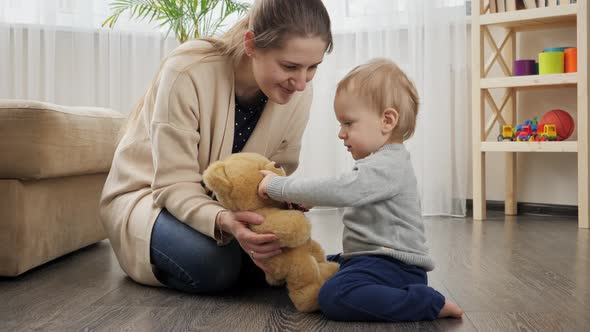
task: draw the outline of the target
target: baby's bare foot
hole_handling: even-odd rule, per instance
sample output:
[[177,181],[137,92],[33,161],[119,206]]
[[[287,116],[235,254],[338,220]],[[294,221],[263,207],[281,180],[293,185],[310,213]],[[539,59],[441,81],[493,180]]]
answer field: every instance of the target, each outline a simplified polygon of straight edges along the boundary
[[453,302],[446,300],[444,305],[439,314],[437,318],[451,317],[454,318],[461,318],[463,314],[463,310],[456,304]]

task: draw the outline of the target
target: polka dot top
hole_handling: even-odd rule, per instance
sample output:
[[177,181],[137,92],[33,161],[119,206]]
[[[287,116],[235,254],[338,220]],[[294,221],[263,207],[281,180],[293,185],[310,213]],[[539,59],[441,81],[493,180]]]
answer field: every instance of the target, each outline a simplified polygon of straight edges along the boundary
[[242,150],[253,131],[261,115],[268,100],[268,96],[262,94],[250,103],[239,102],[236,95],[235,114],[235,119],[234,138],[233,142],[232,153],[236,153]]

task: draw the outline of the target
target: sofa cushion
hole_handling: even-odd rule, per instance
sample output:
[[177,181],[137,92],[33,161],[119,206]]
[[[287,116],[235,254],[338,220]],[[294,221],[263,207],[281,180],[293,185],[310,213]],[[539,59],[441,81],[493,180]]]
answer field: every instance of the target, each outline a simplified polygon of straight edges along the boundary
[[108,172],[111,164],[119,131],[126,120],[122,113],[108,109],[92,107],[66,107],[43,102],[20,100],[12,100],[0,99],[0,178],[37,179]]
[[68,253],[97,242],[106,238],[106,233],[99,219],[98,209],[100,196],[107,174],[97,174],[26,181],[10,179],[0,179],[0,276],[16,276],[32,268]]

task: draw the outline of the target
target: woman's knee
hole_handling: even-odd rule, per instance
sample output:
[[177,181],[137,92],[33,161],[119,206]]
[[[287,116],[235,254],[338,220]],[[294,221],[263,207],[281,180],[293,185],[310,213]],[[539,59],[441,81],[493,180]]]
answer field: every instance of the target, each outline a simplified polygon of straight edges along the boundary
[[200,257],[194,261],[197,264],[191,264],[188,268],[187,272],[191,278],[195,283],[195,287],[198,292],[209,293],[217,292],[225,290],[229,288],[235,284],[239,278],[241,266],[241,253],[238,245],[234,243],[224,247],[217,247],[216,250],[211,250],[201,253],[194,253]]
[[178,220],[166,210],[162,210],[153,228],[151,243],[151,259],[156,268],[157,276],[160,281],[169,286],[192,292],[214,292],[229,288],[235,283],[239,275],[242,261],[240,247],[235,241],[225,246],[218,246],[215,241]]

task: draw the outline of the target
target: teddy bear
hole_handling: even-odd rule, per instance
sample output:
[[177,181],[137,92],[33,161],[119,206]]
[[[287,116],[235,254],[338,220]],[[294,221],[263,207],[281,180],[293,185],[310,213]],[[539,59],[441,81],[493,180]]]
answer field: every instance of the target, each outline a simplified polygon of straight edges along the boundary
[[264,216],[263,224],[249,226],[252,231],[258,233],[273,233],[278,237],[282,248],[282,253],[262,261],[269,270],[265,273],[266,280],[270,285],[277,286],[285,284],[290,298],[297,310],[304,312],[311,312],[319,309],[318,300],[319,290],[326,280],[339,270],[339,264],[326,261],[324,251],[318,243],[311,239],[311,224],[302,211],[286,208],[287,204],[267,198],[261,198],[257,193],[258,184],[263,177],[259,170],[268,170],[285,177],[285,172],[279,165],[259,154],[246,152],[233,154],[221,161],[214,162],[205,171],[203,175],[203,181],[207,188],[213,192],[220,203],[227,209],[235,212],[240,211],[252,211]]

